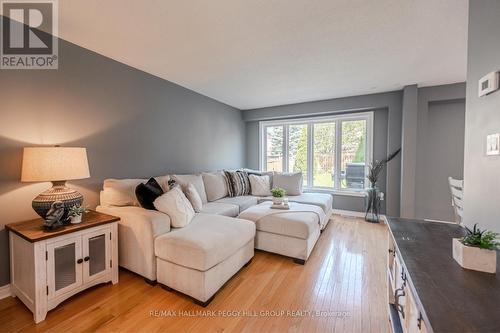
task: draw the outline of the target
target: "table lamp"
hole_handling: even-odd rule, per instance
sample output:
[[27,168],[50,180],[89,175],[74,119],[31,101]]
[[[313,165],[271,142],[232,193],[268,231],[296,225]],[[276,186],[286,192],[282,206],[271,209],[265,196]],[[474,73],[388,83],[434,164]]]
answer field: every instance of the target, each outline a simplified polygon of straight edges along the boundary
[[68,147],[25,147],[23,153],[21,182],[38,182],[51,181],[53,186],[40,194],[32,201],[32,206],[36,213],[45,219],[48,212],[55,201],[61,201],[64,205],[64,214],[61,219],[64,223],[68,218],[68,209],[73,206],[81,206],[83,202],[83,196],[78,192],[65,186],[67,180],[83,179],[90,177],[86,148]]

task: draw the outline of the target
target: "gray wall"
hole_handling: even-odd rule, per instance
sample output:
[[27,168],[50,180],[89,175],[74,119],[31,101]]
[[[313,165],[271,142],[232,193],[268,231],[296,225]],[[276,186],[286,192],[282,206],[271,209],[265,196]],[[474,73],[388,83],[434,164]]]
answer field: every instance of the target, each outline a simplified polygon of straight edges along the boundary
[[450,191],[447,178],[451,176],[456,179],[463,179],[465,105],[465,101],[438,102],[429,103],[425,134],[420,136],[422,151],[417,159],[416,190],[416,217],[421,218],[445,221],[456,221],[451,203]]
[[[389,152],[402,147],[402,154],[388,165],[387,175],[383,175],[381,189],[386,192],[386,214],[393,216],[415,217],[450,221],[454,219],[447,182],[447,177],[463,178],[463,144],[465,96],[465,82],[447,85],[419,88],[415,85],[405,87],[403,91],[351,97],[243,111],[243,117],[246,122],[246,163],[248,167],[259,168],[259,129],[258,122],[262,120],[289,118],[371,110],[375,110],[374,131],[374,159],[381,159]],[[344,195],[334,195],[334,208],[355,211],[364,211],[364,198]]]
[[402,121],[402,130],[401,175],[400,211],[400,216],[407,218],[415,217],[415,205],[416,171],[416,156],[418,132],[417,130],[418,114],[418,85],[406,86],[403,90]]
[[454,221],[454,217],[447,180],[449,176],[459,179],[463,179],[463,158],[465,94],[465,82],[447,85],[419,88],[414,85],[405,87],[403,97],[403,126],[402,131],[403,161],[401,183],[401,217]]
[[245,127],[240,111],[177,85],[135,69],[62,40],[59,43],[59,70],[2,70],[0,76],[0,210],[0,286],[9,283],[7,234],[2,225],[36,216],[31,207],[31,200],[40,192],[50,187],[49,183],[19,183],[23,147],[28,146],[60,144],[64,146],[87,146],[91,175],[90,179],[75,181],[70,184],[83,193],[86,203],[92,207],[98,203],[98,192],[105,177],[147,177],[175,172],[186,172],[243,167],[245,156]]
[[481,226],[500,232],[500,156],[485,156],[486,135],[500,132],[500,91],[479,99],[477,93],[478,80],[487,73],[500,70],[500,45],[499,41],[500,23],[500,0],[482,0],[480,1],[470,1],[469,6],[468,64],[467,75],[467,91],[466,114],[464,176],[464,220],[466,224],[471,225],[477,222]]
[[[374,159],[383,159],[389,151],[393,151],[401,146],[401,121],[402,91],[378,94],[358,96],[274,107],[243,111],[243,118],[247,121],[246,128],[246,163],[248,167],[259,168],[259,127],[258,122],[262,120],[290,118],[308,116],[322,116],[330,114],[338,114],[348,112],[375,111],[374,124]],[[381,190],[387,194],[383,209],[388,215],[399,216],[400,182],[400,155],[394,160],[390,163],[387,169],[387,176],[385,170],[380,180]],[[360,197],[341,195],[334,195],[334,208],[362,212],[364,208],[364,199]]]

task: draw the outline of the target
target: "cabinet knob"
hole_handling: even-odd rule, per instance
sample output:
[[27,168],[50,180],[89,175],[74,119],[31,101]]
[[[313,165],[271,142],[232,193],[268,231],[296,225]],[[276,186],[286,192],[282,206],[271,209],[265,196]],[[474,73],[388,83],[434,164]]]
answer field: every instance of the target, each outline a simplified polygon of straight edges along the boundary
[[80,264],[83,262],[83,258],[82,260],[81,258],[77,260],[77,263]]
[[89,255],[88,257],[87,255],[85,258],[84,256],[84,261],[89,261],[90,259]]

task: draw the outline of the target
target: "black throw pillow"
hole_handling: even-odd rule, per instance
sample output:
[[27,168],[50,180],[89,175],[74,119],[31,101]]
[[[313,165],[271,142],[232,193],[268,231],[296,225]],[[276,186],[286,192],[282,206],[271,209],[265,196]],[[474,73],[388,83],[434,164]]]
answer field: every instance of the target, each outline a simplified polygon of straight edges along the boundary
[[151,210],[155,210],[153,202],[160,196],[164,193],[161,187],[155,179],[156,178],[150,178],[146,184],[142,183],[137,186],[135,190],[135,193],[138,201],[143,208]]

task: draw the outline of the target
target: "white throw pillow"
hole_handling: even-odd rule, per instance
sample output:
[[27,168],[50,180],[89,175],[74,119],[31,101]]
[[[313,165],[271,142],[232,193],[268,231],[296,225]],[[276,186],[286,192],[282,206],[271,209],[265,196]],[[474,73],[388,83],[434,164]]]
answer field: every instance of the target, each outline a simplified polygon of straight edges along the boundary
[[177,183],[183,187],[185,187],[190,183],[192,183],[198,192],[201,198],[203,203],[207,203],[207,197],[204,184],[203,179],[201,174],[197,174],[179,175],[175,174],[177,175],[172,175],[171,178],[175,180]]
[[187,187],[184,187],[184,192],[187,198],[191,204],[195,212],[199,213],[202,209],[203,203],[201,198],[196,189],[192,183],[189,183]]
[[171,221],[171,226],[175,228],[180,228],[188,225],[191,221],[195,214],[194,210],[189,201],[181,190],[178,186],[173,188],[169,192],[165,193],[156,199],[153,204],[157,210],[168,215]]
[[270,189],[271,189],[270,181],[270,177],[268,175],[260,176],[255,175],[251,174],[253,175],[249,175],[249,179],[251,187],[252,195],[257,196],[267,196],[271,195]]
[[228,191],[225,176],[223,172],[215,172],[211,173],[202,173],[202,176],[208,201],[211,202],[225,197],[228,195]]
[[249,175],[265,176],[265,175],[269,176],[271,189],[272,187],[273,189],[273,175],[276,173],[273,171],[263,171],[245,168],[243,168],[242,171],[245,171]]
[[285,190],[287,195],[293,196],[302,194],[302,184],[303,176],[301,172],[297,173],[275,173],[273,176],[273,188],[281,188]]

